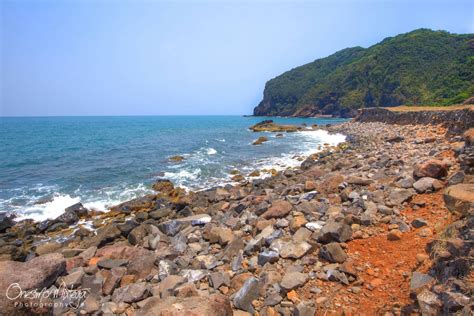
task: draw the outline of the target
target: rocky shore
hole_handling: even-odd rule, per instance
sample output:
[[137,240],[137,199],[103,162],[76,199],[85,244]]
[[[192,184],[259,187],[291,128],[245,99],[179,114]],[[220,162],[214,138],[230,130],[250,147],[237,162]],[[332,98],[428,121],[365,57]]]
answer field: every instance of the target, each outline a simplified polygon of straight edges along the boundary
[[[315,154],[305,160],[299,168],[276,172],[270,178],[249,180],[241,177],[239,184],[198,192],[188,192],[163,179],[153,185],[156,193],[117,205],[106,213],[93,212],[78,204],[71,206],[58,219],[37,223],[27,220],[17,223],[5,215],[0,219],[0,304],[5,314],[132,315],[385,315],[416,314],[428,315],[447,314],[471,315],[474,309],[472,276],[474,187],[474,130],[470,129],[463,134],[446,134],[446,127],[419,125],[390,125],[378,122],[350,122],[328,127],[328,131],[347,135],[347,142]],[[25,291],[63,288],[76,291],[85,290],[87,295],[37,296],[18,295]],[[18,285],[11,294],[13,282]]]

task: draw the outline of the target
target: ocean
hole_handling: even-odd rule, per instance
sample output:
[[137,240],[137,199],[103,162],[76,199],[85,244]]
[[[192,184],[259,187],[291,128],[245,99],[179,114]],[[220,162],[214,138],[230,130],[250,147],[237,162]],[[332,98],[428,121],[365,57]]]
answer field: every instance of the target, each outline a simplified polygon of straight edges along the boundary
[[[250,126],[268,118],[232,116],[130,116],[126,117],[38,117],[24,118],[0,117],[0,213],[15,213],[18,219],[29,218],[40,220],[58,217],[66,207],[80,201],[88,208],[102,210],[119,203],[152,192],[151,183],[160,178],[165,178],[190,190],[199,190],[232,182],[229,172],[235,169],[247,175],[252,171],[264,168],[283,169],[301,164],[297,158],[317,151],[319,146],[325,143],[333,145],[345,140],[343,135],[330,135],[322,130],[285,133],[283,138],[277,138],[272,133],[257,133],[247,130]],[[289,124],[316,124],[321,125],[339,123],[344,119],[292,118],[269,118],[278,123]],[[267,136],[269,141],[257,147],[251,144],[260,136]],[[168,158],[176,155],[184,156],[184,161],[172,162]]]

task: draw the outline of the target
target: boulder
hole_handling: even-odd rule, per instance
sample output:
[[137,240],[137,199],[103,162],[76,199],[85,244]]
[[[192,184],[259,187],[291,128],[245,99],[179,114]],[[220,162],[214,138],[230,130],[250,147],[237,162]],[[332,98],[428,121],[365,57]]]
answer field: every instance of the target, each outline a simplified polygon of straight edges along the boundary
[[420,310],[422,315],[440,315],[440,311],[442,304],[437,295],[427,289],[425,289],[422,291],[416,296]]
[[79,217],[78,216],[75,212],[71,211],[67,212],[65,212],[59,216],[53,221],[55,222],[64,223],[68,225],[72,225],[78,222],[79,221]]
[[424,177],[416,181],[413,185],[414,189],[419,193],[423,193],[427,192],[436,191],[442,188],[443,187],[443,183],[439,180],[434,178],[428,177]]
[[322,257],[332,263],[343,263],[348,257],[346,253],[343,249],[338,243],[332,242],[321,247],[320,254]]
[[82,217],[87,216],[88,212],[88,209],[84,207],[82,203],[79,202],[75,204],[68,207],[64,210],[66,212],[64,213],[72,212],[76,214],[77,216]]
[[283,277],[281,282],[280,285],[284,290],[289,291],[293,290],[302,286],[307,282],[309,278],[307,274],[299,272],[287,272]]
[[0,214],[0,233],[2,233],[6,231],[7,229],[12,227],[15,223],[13,219],[13,216],[11,216],[4,214]]
[[390,193],[389,198],[392,204],[397,205],[401,205],[402,203],[411,199],[414,194],[414,193],[413,189],[395,189]]
[[423,289],[431,286],[435,281],[436,280],[432,277],[430,275],[418,272],[413,272],[410,282],[410,292],[414,293],[418,293]]
[[[9,297],[17,297],[20,289],[23,291],[35,289],[41,290],[54,284],[58,277],[66,272],[66,262],[62,254],[57,253],[53,253],[34,258],[28,262],[8,261],[0,261],[0,304],[3,313],[12,315],[19,311],[15,305],[15,301],[11,300],[6,297],[7,289]],[[35,299],[25,299],[24,303],[35,303]],[[19,287],[9,288],[13,283],[17,283]]]
[[448,172],[448,165],[443,161],[436,159],[430,159],[415,165],[413,173],[414,177],[418,178],[427,177],[436,178],[438,179],[446,176]]
[[142,210],[148,210],[154,207],[155,203],[155,195],[148,195],[146,196],[137,198],[127,201],[116,206],[111,207],[111,211],[113,211],[128,214]]
[[443,197],[447,208],[452,212],[453,212],[465,215],[472,214],[474,207],[474,184],[456,184],[458,185],[451,186],[446,189]]
[[96,235],[89,239],[83,241],[83,245],[82,243],[83,248],[96,247],[100,248],[101,247],[108,243],[113,241],[121,236],[121,231],[117,228],[115,223],[111,223],[101,228],[97,231],[97,235]]
[[304,241],[299,241],[284,239],[278,239],[271,242],[270,249],[279,253],[281,257],[285,259],[289,258],[294,259],[299,259],[312,250],[312,245]]
[[319,237],[319,241],[323,243],[328,243],[333,241],[336,242],[345,242],[352,237],[352,228],[348,225],[343,223],[337,222],[328,222],[321,229]]
[[137,283],[133,283],[115,290],[112,297],[113,302],[118,303],[123,302],[127,303],[131,303],[143,300],[148,296],[148,290],[146,282],[139,282]]
[[157,297],[153,297],[147,300],[147,303],[140,309],[136,313],[137,316],[185,316],[189,315],[212,316],[217,315],[228,316],[232,316],[233,314],[232,308],[229,300],[226,296],[219,294],[213,294],[208,296],[174,297],[169,297],[165,299],[161,299]]
[[252,303],[253,300],[258,299],[259,295],[260,286],[259,285],[259,281],[254,277],[250,277],[245,281],[243,285],[235,295],[233,301],[235,307],[239,309],[244,310],[252,314],[254,313],[254,309]]
[[49,241],[51,242],[48,242],[37,245],[35,251],[38,256],[44,255],[50,253],[55,252],[63,246],[58,242],[54,241]]
[[277,218],[279,218],[287,216],[290,212],[292,208],[292,206],[289,202],[282,200],[275,200],[271,205],[269,209],[262,214],[262,217],[266,219]]

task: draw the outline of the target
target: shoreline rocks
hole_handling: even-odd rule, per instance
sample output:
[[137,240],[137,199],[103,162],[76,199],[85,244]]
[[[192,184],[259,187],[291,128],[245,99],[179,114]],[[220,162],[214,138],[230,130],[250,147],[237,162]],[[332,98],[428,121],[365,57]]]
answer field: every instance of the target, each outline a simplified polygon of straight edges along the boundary
[[[36,270],[34,282],[24,276],[26,272],[18,272],[17,278],[25,278],[29,286],[56,286],[61,281],[75,290],[90,288],[89,295],[74,308],[54,311],[79,313],[158,315],[177,314],[222,315],[258,313],[262,315],[311,315],[325,309],[336,312],[349,307],[361,311],[354,298],[361,299],[381,290],[388,290],[375,263],[385,259],[385,249],[360,249],[354,252],[350,245],[379,236],[393,249],[413,238],[432,238],[432,219],[422,213],[414,218],[408,218],[403,210],[423,208],[431,196],[444,194],[447,209],[462,215],[449,230],[449,238],[442,244],[433,243],[435,255],[417,254],[417,262],[428,265],[431,256],[436,261],[428,276],[443,275],[425,282],[416,270],[405,278],[407,287],[413,282],[413,311],[460,310],[468,305],[462,295],[470,287],[455,277],[458,272],[467,273],[470,268],[462,258],[469,256],[468,238],[472,227],[472,165],[468,140],[460,147],[461,138],[444,138],[436,128],[428,129],[424,126],[390,126],[380,123],[358,123],[351,122],[325,128],[330,132],[348,134],[348,142],[321,152],[303,162],[301,168],[275,171],[270,178],[247,180],[239,173],[238,184],[196,192],[187,192],[166,180],[159,180],[153,186],[155,193],[120,204],[103,214],[92,212],[77,204],[68,208],[64,215],[50,222],[38,223],[27,221],[12,224],[4,218],[0,254],[5,275],[7,281],[13,278],[6,270],[17,271],[21,265],[28,273]],[[361,264],[356,261],[364,251],[373,251],[373,261]],[[337,291],[348,297],[346,301],[335,302],[328,298],[336,293],[330,291]],[[77,224],[79,219],[88,219],[96,230],[90,230]],[[400,308],[395,301],[387,307],[391,313]],[[458,285],[438,284],[437,279],[450,280]],[[13,257],[27,262],[13,262]]]

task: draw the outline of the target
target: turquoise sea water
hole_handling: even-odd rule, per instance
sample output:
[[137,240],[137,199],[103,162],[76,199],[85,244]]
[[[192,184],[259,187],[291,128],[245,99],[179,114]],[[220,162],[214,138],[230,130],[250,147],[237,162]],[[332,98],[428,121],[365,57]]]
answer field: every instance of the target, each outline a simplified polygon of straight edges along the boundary
[[[21,218],[34,218],[40,220],[57,216],[68,206],[79,201],[92,208],[103,210],[112,205],[149,192],[151,184],[158,178],[166,178],[189,189],[201,189],[230,182],[229,170],[240,169],[244,174],[266,167],[283,168],[299,164],[294,155],[306,155],[317,150],[319,144],[340,142],[344,136],[330,135],[322,131],[307,131],[287,134],[282,138],[275,138],[274,134],[250,132],[248,127],[264,119],[256,117],[222,116],[134,116],[130,117],[52,117],[30,118],[0,118],[0,212],[15,212]],[[297,124],[331,124],[343,120],[332,119],[271,118],[280,123]],[[271,140],[260,146],[253,146],[251,142],[264,134]],[[185,157],[184,161],[177,163],[169,162],[168,157],[179,154]]]

